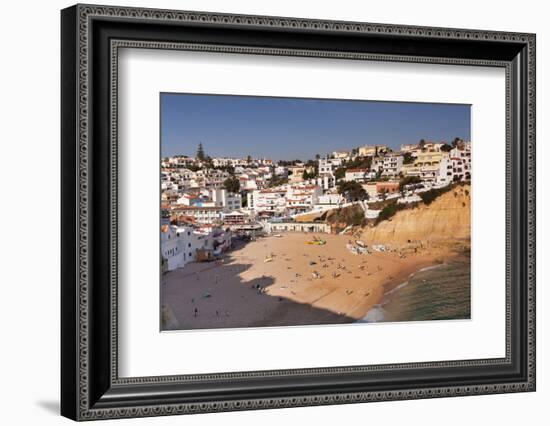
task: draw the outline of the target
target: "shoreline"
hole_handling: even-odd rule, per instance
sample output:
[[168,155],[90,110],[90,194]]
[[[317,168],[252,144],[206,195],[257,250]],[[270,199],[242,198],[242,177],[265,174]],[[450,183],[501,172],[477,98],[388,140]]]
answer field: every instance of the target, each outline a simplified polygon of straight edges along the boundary
[[[163,329],[197,329],[352,323],[362,319],[372,307],[380,303],[387,292],[406,281],[410,276],[426,268],[449,262],[462,255],[443,245],[426,247],[413,254],[403,255],[399,251],[375,252],[368,254],[353,255],[346,248],[350,236],[326,234],[285,233],[280,237],[268,236],[239,247],[227,253],[222,261],[206,263],[192,263],[165,275],[161,303],[168,308],[174,321]],[[306,245],[315,236],[326,239],[326,245]]]
[[[463,317],[465,311],[455,309],[454,314],[449,317],[441,317],[447,315],[442,313],[440,309],[447,309],[448,314],[448,308],[442,308],[443,305],[452,303],[453,307],[457,307],[456,303],[460,303],[470,299],[470,295],[466,295],[456,298],[456,294],[449,298],[449,282],[448,277],[452,276],[452,292],[456,292],[458,288],[467,284],[468,292],[470,291],[470,266],[468,258],[459,254],[451,257],[443,263],[421,268],[408,276],[406,280],[396,285],[388,286],[379,303],[374,305],[358,323],[395,322],[458,319],[456,320],[468,319],[470,314],[470,308],[468,308],[468,318]],[[430,298],[424,289],[435,286],[439,289],[439,293],[435,299],[430,302]],[[425,311],[425,307],[431,307],[431,314],[427,315],[426,312],[411,314],[420,307],[418,303],[419,297],[422,302],[422,310]],[[402,307],[404,302],[410,317],[406,319],[398,319],[403,313]],[[459,277],[464,270],[468,270],[466,282]],[[386,318],[388,313],[391,318]],[[398,306],[396,311],[396,302]]]

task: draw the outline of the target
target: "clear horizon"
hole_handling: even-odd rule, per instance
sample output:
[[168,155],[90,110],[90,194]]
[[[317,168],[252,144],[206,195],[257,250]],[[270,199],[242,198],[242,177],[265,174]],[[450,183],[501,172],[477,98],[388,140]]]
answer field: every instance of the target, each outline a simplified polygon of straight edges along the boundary
[[365,145],[386,145],[397,151],[402,144],[416,143],[422,140],[451,142],[455,137],[470,141],[470,105],[377,101],[289,98],[246,96],[161,93],[161,153],[163,157],[178,155],[196,156],[198,144],[202,143],[206,155],[213,157],[239,157],[268,158],[275,161],[300,159],[304,161],[315,158],[316,153],[322,157],[336,150],[349,150]]

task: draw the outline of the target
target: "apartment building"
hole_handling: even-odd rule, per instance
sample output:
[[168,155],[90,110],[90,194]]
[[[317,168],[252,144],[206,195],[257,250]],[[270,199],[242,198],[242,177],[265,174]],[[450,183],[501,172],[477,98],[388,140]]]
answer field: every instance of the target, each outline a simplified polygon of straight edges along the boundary
[[375,157],[373,161],[372,167],[373,171],[380,172],[382,173],[382,176],[397,176],[401,172],[403,165],[403,155],[395,153],[389,153],[382,156]]
[[284,214],[286,205],[286,199],[287,189],[284,187],[279,187],[277,188],[272,188],[252,191],[247,194],[247,208],[255,212],[260,215],[275,216]]
[[290,185],[287,190],[286,197],[286,209],[289,214],[294,214],[306,212],[312,209],[314,205],[318,203],[318,197],[323,194],[322,188],[316,185]]
[[471,179],[471,144],[467,142],[463,144],[463,148],[456,147],[451,150],[449,154],[452,165],[452,181],[465,181]]

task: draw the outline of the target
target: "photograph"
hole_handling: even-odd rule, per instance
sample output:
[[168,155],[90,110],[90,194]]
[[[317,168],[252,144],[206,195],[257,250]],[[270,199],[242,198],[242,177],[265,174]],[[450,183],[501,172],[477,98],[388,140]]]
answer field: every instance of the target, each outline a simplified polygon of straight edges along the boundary
[[470,222],[471,206],[471,105],[174,93],[160,93],[160,191],[160,331],[255,327],[271,327],[407,321],[468,320],[471,314]]
[[[32,255],[22,229],[36,230],[36,209],[4,209],[15,217],[4,221],[13,233],[13,273],[7,288],[25,289],[18,297],[5,297],[12,308],[7,317],[26,320],[29,327],[8,327],[32,355],[44,341],[58,343],[37,366],[44,372],[33,388],[35,411],[59,414],[74,421],[164,417],[201,414],[219,424],[219,416],[232,416],[236,423],[281,422],[273,410],[300,407],[298,414],[324,406],[324,423],[332,425],[367,408],[370,421],[425,419],[426,404],[434,405],[434,420],[455,412],[457,424],[467,424],[480,409],[491,413],[498,424],[517,424],[539,411],[548,395],[540,392],[541,358],[536,334],[548,335],[536,304],[546,296],[537,292],[538,205],[545,188],[545,153],[536,153],[537,117],[538,76],[545,75],[543,45],[548,45],[550,30],[536,7],[477,10],[461,6],[449,12],[400,1],[399,7],[377,4],[351,8],[337,2],[327,11],[292,1],[292,7],[224,4],[170,9],[174,4],[97,5],[81,4],[40,7],[31,32],[13,34],[45,38],[34,55],[20,55],[21,42],[13,43],[18,61],[31,68],[42,58],[45,78],[29,79],[22,66],[5,68],[16,73],[10,110],[21,111],[22,120],[10,120],[14,141],[35,130],[34,147],[15,142],[6,183],[15,191],[9,202],[37,187],[36,176],[46,177],[32,204],[47,206],[43,230],[59,243],[58,259]],[[33,102],[60,103],[31,119],[19,89],[31,85]],[[57,273],[60,291],[52,291],[45,281],[49,269]],[[34,412],[23,404],[12,404],[15,418]],[[16,373],[8,389],[29,386]],[[22,328],[35,330],[34,339],[20,338]],[[32,302],[22,317],[19,301]],[[12,178],[29,175],[28,186]],[[50,147],[59,135],[61,148]],[[28,360],[20,350],[13,356]]]

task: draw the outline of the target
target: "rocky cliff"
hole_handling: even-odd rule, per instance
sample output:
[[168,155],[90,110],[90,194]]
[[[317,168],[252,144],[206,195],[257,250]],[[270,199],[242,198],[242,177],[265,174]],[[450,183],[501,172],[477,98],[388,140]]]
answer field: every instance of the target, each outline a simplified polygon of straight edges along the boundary
[[470,218],[471,208],[470,185],[459,186],[440,196],[429,205],[421,203],[415,208],[399,211],[391,219],[380,222],[377,226],[366,226],[361,233],[361,238],[371,244],[389,244],[400,245],[410,243],[433,243],[447,241],[464,241],[470,239]]

